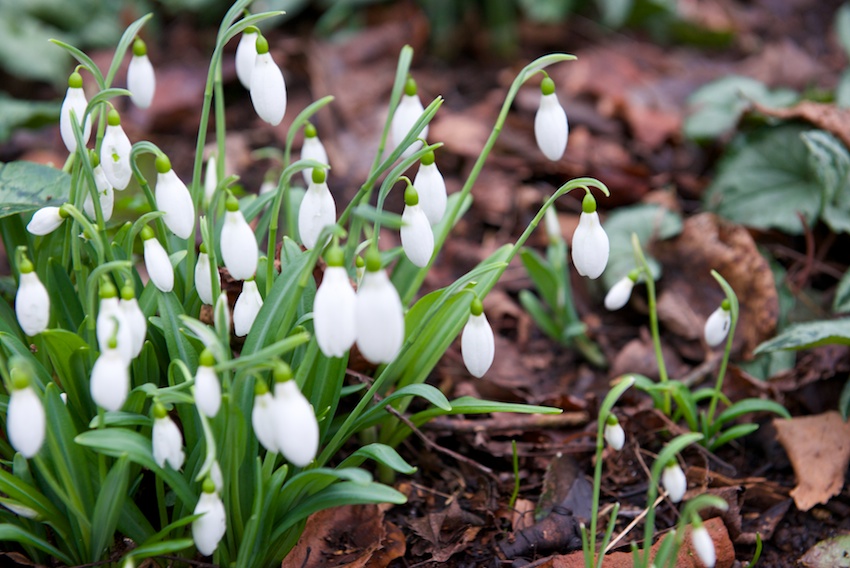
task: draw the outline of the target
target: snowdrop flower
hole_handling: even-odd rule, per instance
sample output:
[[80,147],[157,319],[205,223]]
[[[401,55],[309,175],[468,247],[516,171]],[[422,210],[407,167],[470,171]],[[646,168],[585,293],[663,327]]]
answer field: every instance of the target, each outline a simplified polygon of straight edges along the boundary
[[606,421],[603,434],[605,440],[612,449],[619,451],[623,448],[625,440],[625,433],[616,416],[612,414],[609,414]]
[[298,228],[302,243],[308,250],[316,246],[321,230],[328,225],[333,225],[336,221],[336,205],[327,185],[325,171],[317,168],[312,172],[312,181],[309,185],[300,205],[298,216]]
[[579,223],[574,233],[572,243],[572,259],[578,273],[592,279],[598,278],[604,270],[607,264],[609,253],[609,241],[607,235],[601,226],[596,208],[596,200],[589,192],[583,199],[582,207],[583,211],[580,217]]
[[34,336],[47,329],[50,316],[50,300],[47,290],[38,277],[30,260],[23,255],[19,265],[20,275],[15,300],[15,310],[18,323],[27,336]]
[[563,237],[560,222],[557,212],[553,206],[546,209],[544,215],[544,225],[550,243],[556,243],[563,240]]
[[127,364],[118,349],[116,339],[112,338],[106,350],[102,352],[93,366],[90,384],[90,390],[93,401],[100,407],[108,411],[117,411],[122,407],[129,393],[130,379]]
[[14,449],[28,459],[36,455],[44,442],[46,429],[46,417],[42,403],[32,386],[28,374],[20,368],[13,367],[11,371],[12,379],[12,388],[9,399],[6,420],[7,433],[9,441]]
[[691,533],[691,540],[693,548],[702,563],[708,568],[714,568],[716,561],[716,553],[713,541],[706,528],[700,523],[696,523]]
[[320,285],[315,296],[313,308],[313,320],[316,339],[323,354],[328,357],[343,357],[354,343],[356,336],[356,325],[355,312],[356,294],[350,282],[348,274],[343,265],[344,261],[343,251],[337,246],[332,246],[325,257],[327,265]]
[[278,185],[277,181],[267,175],[261,184],[259,190],[259,194],[263,195],[277,189]]
[[267,385],[262,381],[258,379],[255,385],[255,396],[251,419],[253,428],[255,435],[262,446],[269,452],[278,452],[277,437],[275,433],[275,413],[277,410],[274,403],[274,399],[268,389]]
[[555,93],[555,82],[547,76],[541,81],[541,94],[540,105],[536,114],[534,126],[537,144],[541,151],[549,160],[556,161],[563,156],[568,140],[568,123],[566,113],[561,106]]
[[208,478],[203,481],[203,491],[193,512],[194,515],[203,515],[192,522],[192,536],[198,552],[205,556],[211,556],[226,532],[226,515],[223,503],[215,488],[215,484],[212,479]]
[[419,196],[417,190],[409,184],[405,191],[405,206],[402,216],[403,225],[400,230],[401,242],[406,256],[413,264],[421,268],[427,266],[434,252],[434,237],[429,220],[419,203]]
[[710,346],[714,347],[718,345],[727,337],[731,324],[731,313],[728,299],[724,299],[720,306],[710,315],[705,324],[704,331],[705,342]]
[[289,462],[298,467],[305,467],[313,461],[317,452],[319,440],[319,429],[317,419],[309,402],[300,391],[295,381],[291,379],[291,372],[288,366],[283,366],[281,370],[275,370],[274,402],[277,410],[273,414],[275,421],[275,430],[277,446],[281,453]]
[[204,183],[204,199],[206,204],[212,203],[211,202],[218,184],[216,158],[214,154],[211,154],[208,159],[205,170]]
[[179,178],[173,170],[169,159],[164,155],[159,155],[156,160],[157,178],[155,196],[157,209],[165,213],[162,219],[166,226],[177,236],[183,239],[187,239],[194,234],[195,214],[192,198],[187,187]]
[[377,250],[369,250],[366,259],[366,271],[356,295],[355,311],[356,331],[356,343],[362,355],[369,361],[375,364],[391,362],[397,355],[403,343],[405,326],[402,303],[397,291],[387,276],[386,271],[381,269],[381,259]]
[[219,410],[221,403],[221,386],[218,378],[213,368],[215,364],[215,358],[209,350],[204,349],[200,356],[199,366],[195,375],[194,392],[195,403],[200,412],[210,418],[214,418]]
[[138,356],[142,349],[146,338],[147,328],[147,320],[139,305],[135,295],[132,283],[128,282],[122,289],[121,294],[120,308],[131,334],[132,341],[131,346],[131,357],[134,358]]
[[244,281],[241,292],[234,307],[233,314],[234,332],[236,336],[241,337],[246,336],[250,331],[257,316],[263,304],[263,300],[258,290],[255,280],[252,278]]
[[677,503],[681,501],[687,489],[687,480],[685,474],[679,465],[677,461],[673,460],[663,470],[661,481],[663,486],[672,502]]
[[435,156],[432,150],[422,156],[418,170],[413,183],[419,193],[420,205],[425,213],[431,225],[437,224],[443,217],[447,204],[447,193],[445,181],[435,162]]
[[358,255],[355,259],[355,275],[358,288],[362,282],[363,277],[365,273],[365,261],[362,256]]
[[483,305],[480,299],[476,297],[470,307],[470,316],[464,327],[461,338],[461,348],[463,360],[467,370],[474,376],[481,379],[493,363],[495,351],[494,333],[483,311]]
[[155,90],[156,83],[154,69],[147,55],[146,45],[144,41],[139,38],[136,38],[133,45],[133,56],[130,62],[127,73],[127,84],[131,99],[136,106],[140,108],[147,108],[151,105]]
[[63,207],[48,206],[40,209],[35,212],[32,217],[26,228],[29,233],[38,236],[43,236],[51,233],[58,228],[69,215]]
[[217,493],[221,493],[223,491],[224,485],[223,475],[218,460],[214,460],[210,468],[209,476],[212,480],[214,484],[215,490]]
[[163,292],[169,292],[173,289],[174,279],[174,274],[172,265],[168,255],[157,238],[155,238],[153,230],[146,225],[141,232],[141,237],[143,241],[145,266],[151,280],[157,288]]
[[[318,137],[315,126],[308,122],[304,128],[304,140],[301,151],[301,160],[310,159],[329,166],[328,156],[324,146]],[[302,172],[305,184],[309,186],[312,179],[313,168],[305,168]]]
[[287,102],[287,96],[284,78],[281,71],[274,61],[269,51],[268,41],[262,35],[258,35],[256,42],[256,49],[257,53],[250,79],[250,92],[252,103],[259,117],[266,122],[274,126],[280,123],[285,113]]
[[96,334],[100,351],[103,352],[107,350],[110,342],[113,338],[117,343],[117,348],[127,365],[133,359],[134,339],[132,329],[125,316],[125,312],[121,309],[116,288],[111,282],[105,279],[99,290],[100,298],[99,308],[96,323]]
[[256,44],[258,37],[259,30],[254,26],[248,26],[244,31],[237,46],[235,60],[236,70],[238,79],[245,89],[250,89],[251,77],[257,56],[257,51]]
[[[102,215],[105,222],[110,220],[112,216],[114,207],[114,191],[105,174],[96,153],[92,150],[91,157],[94,177],[95,189],[98,196]],[[96,211],[91,191],[86,191],[84,203],[83,207],[86,214],[90,219],[96,219]]]
[[[201,300],[204,304],[213,305],[213,282],[209,256],[205,244],[201,243],[194,274],[195,284],[196,290]],[[214,273],[220,287],[220,274],[216,268]]]
[[239,280],[245,280],[253,277],[256,271],[258,262],[258,247],[256,238],[253,231],[246,221],[239,208],[239,204],[235,197],[229,195],[226,202],[226,212],[220,240],[223,263],[233,278]]
[[154,422],[152,430],[152,444],[154,460],[160,467],[164,467],[166,462],[176,471],[182,467],[185,458],[182,435],[178,427],[168,415],[164,405],[157,403],[153,407]]
[[129,183],[132,176],[132,171],[130,163],[130,157],[132,146],[120,123],[120,114],[113,108],[108,112],[106,129],[102,142],[100,158],[100,162],[107,179],[115,190],[124,190]]
[[226,292],[222,290],[214,306],[214,324],[217,330],[226,330],[229,334],[231,327],[231,316]]
[[[69,77],[66,95],[60,110],[60,132],[63,142],[70,153],[75,153],[77,145],[71,120],[71,112],[73,110],[77,124],[81,124],[88,102],[82,87],[82,77],[76,70]],[[91,135],[91,118],[87,117],[85,123],[82,127],[82,142],[87,145]]]
[[616,282],[611,288],[606,295],[604,302],[605,307],[610,311],[619,310],[627,304],[639,274],[638,270],[632,270],[629,274]]
[[[417,93],[417,86],[415,80],[409,76],[404,89],[404,93],[393,115],[390,128],[390,133],[393,147],[398,147],[424,112],[424,108]],[[422,142],[417,139],[402,152],[402,158],[408,157],[417,151],[422,147]],[[427,139],[428,125],[426,124],[420,133],[418,138]]]

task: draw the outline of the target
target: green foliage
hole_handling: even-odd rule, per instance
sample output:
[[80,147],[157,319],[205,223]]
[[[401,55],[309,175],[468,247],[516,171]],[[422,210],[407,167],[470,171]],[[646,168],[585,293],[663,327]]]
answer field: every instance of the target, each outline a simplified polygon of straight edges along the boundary
[[67,200],[70,190],[71,180],[68,174],[52,167],[30,162],[19,161],[5,164],[0,162],[0,219],[20,213],[26,213],[48,205],[59,206]]

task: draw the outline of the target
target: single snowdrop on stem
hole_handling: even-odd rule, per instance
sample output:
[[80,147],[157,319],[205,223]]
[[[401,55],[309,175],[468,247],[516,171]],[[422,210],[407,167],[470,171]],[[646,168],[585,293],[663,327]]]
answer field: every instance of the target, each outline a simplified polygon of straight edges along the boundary
[[404,341],[405,325],[402,304],[398,292],[381,266],[380,252],[373,248],[367,252],[365,263],[366,271],[356,295],[356,308],[355,312],[356,328],[356,343],[362,355],[369,361],[375,364],[391,362],[397,355]]
[[204,304],[213,305],[213,273],[217,279],[220,289],[220,274],[217,268],[212,273],[211,269],[209,256],[205,244],[201,242],[196,264],[194,276],[196,290],[201,300]]
[[169,158],[163,154],[157,157],[155,163],[157,174],[155,197],[157,209],[165,213],[162,219],[166,226],[179,238],[186,239],[194,235],[195,213],[192,197],[187,187],[172,169]]
[[[77,123],[81,125],[88,103],[82,87],[83,83],[81,75],[75,70],[70,76],[68,82],[68,88],[60,110],[60,132],[63,142],[70,153],[74,153],[77,148],[77,144],[72,125],[71,110]],[[91,117],[87,117],[85,123],[82,127],[82,142],[87,144],[91,136],[92,125]]]
[[336,204],[326,182],[326,171],[315,167],[312,174],[312,179],[300,204],[298,215],[298,228],[302,243],[308,250],[317,246],[320,233],[325,226],[332,225],[336,222]]
[[423,209],[419,204],[419,195],[415,187],[408,181],[404,196],[405,206],[402,216],[403,225],[400,230],[401,243],[406,256],[414,265],[421,268],[427,266],[434,252],[434,237],[429,220]]
[[192,514],[201,516],[192,522],[192,534],[195,545],[199,553],[204,556],[209,556],[214,553],[226,530],[226,514],[223,502],[216,491],[215,482],[209,476],[203,482],[201,495]]
[[167,253],[159,241],[155,236],[153,231],[149,226],[145,226],[141,232],[141,237],[143,242],[145,266],[150,279],[159,290],[163,292],[169,292],[173,289],[174,281],[174,272],[171,262]]
[[114,336],[109,340],[106,350],[101,352],[92,369],[90,384],[90,390],[92,398],[96,405],[108,411],[119,411],[128,397],[130,382],[128,366],[117,347],[117,341]]
[[237,46],[235,58],[235,65],[238,79],[245,89],[250,90],[251,77],[257,56],[257,52],[256,43],[258,38],[259,30],[254,26],[248,26],[243,32],[239,42]]
[[217,166],[215,154],[211,154],[207,161],[204,178],[204,201],[207,206],[212,202],[218,184],[217,173]]
[[315,296],[313,308],[313,320],[316,339],[323,354],[328,357],[343,357],[354,343],[356,336],[356,324],[355,313],[356,295],[350,281],[348,273],[344,267],[344,255],[340,246],[331,246],[325,256],[327,265],[320,285]]
[[47,289],[40,280],[31,261],[24,255],[22,246],[19,250],[18,268],[20,275],[15,300],[15,310],[17,321],[26,335],[31,337],[39,334],[47,329],[50,317],[50,301]]
[[137,357],[143,348],[147,332],[147,319],[141,309],[136,298],[132,282],[128,281],[123,287],[121,291],[121,296],[120,307],[131,333],[132,343],[131,354],[131,358]]
[[144,41],[139,38],[135,38],[132,49],[133,55],[129,64],[127,75],[127,84],[132,102],[138,107],[144,109],[150,107],[154,96],[156,84],[154,69],[148,57],[146,45]]
[[121,126],[121,120],[118,111],[112,108],[107,115],[107,124],[101,146],[100,162],[107,179],[115,190],[124,190],[128,185],[132,177],[132,169],[130,164],[132,144]]
[[26,228],[29,233],[38,236],[43,236],[51,233],[59,227],[69,215],[63,207],[47,206],[36,211],[32,217]]
[[206,348],[201,353],[199,360],[199,366],[196,373],[194,387],[193,387],[195,402],[199,411],[209,418],[215,417],[219,410],[221,403],[221,386],[217,375],[214,369],[215,361],[213,354]]
[[[95,191],[98,196],[102,215],[104,222],[109,221],[112,217],[114,206],[114,191],[106,176],[100,163],[99,157],[94,151],[90,151],[90,157],[92,165],[95,185]],[[91,219],[96,219],[96,212],[91,190],[86,190],[83,208],[85,213]]]
[[704,329],[704,335],[706,343],[712,347],[719,345],[727,337],[731,324],[731,311],[730,304],[728,299],[724,299],[719,307],[710,315],[705,324]]
[[470,305],[470,315],[463,329],[461,339],[461,350],[464,363],[468,371],[477,378],[481,378],[492,365],[495,353],[495,340],[493,331],[483,311],[483,304],[477,296]]
[[568,139],[568,123],[566,114],[559,102],[556,94],[554,82],[547,74],[541,82],[541,95],[540,104],[535,117],[534,127],[537,144],[541,151],[549,160],[556,161],[562,157],[566,148]]
[[[318,136],[315,126],[308,122],[304,128],[304,140],[301,151],[301,160],[312,160],[329,166],[328,156],[325,148]],[[302,173],[305,184],[309,186],[312,180],[313,168],[305,168]]]
[[274,413],[276,442],[278,448],[284,458],[297,467],[305,467],[313,461],[317,452],[319,440],[319,427],[313,408],[298,388],[297,384],[292,378],[292,374],[288,365],[281,363],[274,373],[274,403],[277,409]]
[[693,548],[700,560],[706,568],[714,568],[716,561],[716,552],[713,541],[707,530],[700,520],[694,523],[691,535],[691,540]]
[[225,218],[222,229],[220,243],[223,263],[234,279],[245,280],[253,277],[256,271],[258,262],[258,248],[256,236],[240,210],[238,200],[231,194],[227,194]]
[[672,502],[677,503],[681,501],[687,489],[687,480],[685,474],[676,460],[672,460],[663,470],[661,480],[663,486]]
[[234,306],[233,315],[234,332],[237,337],[244,337],[249,333],[258,314],[263,304],[263,300],[260,294],[254,279],[251,278],[243,282],[242,290]]
[[447,204],[447,191],[444,179],[435,162],[435,156],[432,150],[422,156],[418,170],[413,183],[419,194],[420,205],[425,213],[431,225],[437,224],[443,217]]
[[[424,108],[417,93],[417,85],[413,77],[408,77],[404,89],[404,93],[393,115],[390,127],[390,132],[393,148],[397,148],[408,134],[424,112]],[[422,145],[422,140],[415,140],[402,152],[402,158],[408,157],[420,149]],[[427,138],[429,128],[427,123],[417,137],[423,140]]]
[[176,471],[181,468],[185,460],[182,435],[179,428],[169,416],[166,409],[162,404],[157,402],[153,408],[154,421],[152,431],[152,446],[154,459],[159,467],[164,467],[166,462]]
[[636,269],[631,271],[628,275],[617,281],[611,288],[606,295],[604,301],[605,308],[611,311],[618,310],[625,306],[629,300],[635,284],[639,276],[639,271]]
[[275,413],[277,410],[273,397],[264,381],[257,379],[254,390],[255,395],[251,418],[254,433],[261,445],[269,452],[279,452],[276,433]]
[[117,289],[108,279],[104,279],[99,289],[100,300],[96,322],[96,335],[100,351],[107,351],[109,343],[112,338],[116,338],[118,350],[127,364],[132,360],[135,345],[132,328],[126,318],[125,312],[121,308]]
[[616,451],[620,451],[623,447],[625,442],[625,433],[617,417],[613,414],[609,414],[606,420],[606,424],[604,428],[604,438],[610,447]]
[[27,459],[34,457],[40,449],[44,442],[46,429],[46,417],[43,405],[38,395],[34,389],[28,372],[23,369],[24,365],[15,365],[10,368],[11,382],[11,389],[7,407],[6,424],[7,436],[13,448]]
[[609,240],[600,223],[595,198],[588,192],[585,196],[582,203],[582,213],[577,227],[574,233],[572,243],[572,259],[578,273],[592,279],[598,278],[604,270],[607,264],[609,253]]
[[287,102],[287,96],[284,78],[280,69],[275,63],[269,51],[268,41],[259,33],[256,43],[257,54],[250,79],[250,92],[252,103],[259,117],[266,122],[274,126],[280,124],[285,113]]

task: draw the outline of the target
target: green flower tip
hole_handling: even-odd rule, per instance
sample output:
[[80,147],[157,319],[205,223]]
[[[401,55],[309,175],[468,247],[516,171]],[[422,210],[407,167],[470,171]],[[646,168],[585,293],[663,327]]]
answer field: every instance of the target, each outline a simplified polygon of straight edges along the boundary
[[417,95],[417,85],[415,81],[412,77],[408,76],[405,84],[404,91],[405,95],[412,96]]
[[583,212],[588,214],[596,212],[597,208],[597,204],[595,199],[591,193],[587,193],[583,199],[582,204],[582,208]]
[[619,422],[617,417],[613,414],[609,414],[606,420],[606,424],[609,426],[616,426]]
[[109,112],[107,118],[107,122],[109,126],[119,126],[121,122],[120,115],[116,109],[112,108]]
[[728,299],[729,298],[725,299],[721,302],[721,307],[724,311],[728,311],[727,312],[731,310],[731,305]]
[[108,340],[107,344],[108,348],[112,350],[117,349],[117,338],[113,336]]
[[435,155],[433,151],[429,151],[423,155],[420,160],[422,165],[429,166],[435,163]]
[[14,390],[20,390],[26,388],[30,386],[30,378],[28,373],[23,368],[19,367],[13,367],[10,372],[11,378],[12,386]]
[[153,405],[153,415],[155,419],[161,419],[167,417],[167,411],[165,406],[158,402]]
[[200,353],[199,361],[200,365],[207,367],[213,367],[215,364],[215,359],[213,353],[209,349],[205,349]]
[[314,184],[323,184],[326,180],[326,174],[324,168],[312,168],[312,180]]
[[636,283],[639,278],[640,274],[640,270],[636,268],[630,271],[627,276],[632,282]]
[[303,333],[307,332],[307,329],[302,325],[296,325],[291,331],[289,335],[289,337],[295,336],[300,334]]
[[417,191],[413,185],[408,185],[405,191],[404,196],[405,206],[414,206],[419,204],[419,197]]
[[140,235],[141,234],[142,241],[150,240],[148,239],[154,238],[154,233],[152,229],[147,225],[142,228]]
[[58,213],[61,218],[64,219],[69,218],[70,214],[68,210],[69,204],[64,204],[60,206]]
[[207,254],[207,248],[205,244],[205,243],[202,242],[199,247],[199,252],[203,254]]
[[287,364],[282,362],[275,367],[273,374],[275,383],[280,383],[288,381],[292,379],[292,372],[290,366]]
[[23,256],[19,264],[19,270],[21,274],[26,274],[34,272],[34,267],[31,261],[25,256]]
[[480,298],[476,296],[473,300],[470,306],[470,311],[473,316],[479,316],[483,314],[483,304]]
[[268,387],[264,381],[259,379],[255,382],[254,391],[255,397],[264,395],[268,393],[269,391]]
[[75,71],[69,76],[68,85],[71,88],[82,88],[83,83],[81,74]]
[[207,476],[202,485],[203,492],[209,494],[215,493],[216,489],[215,484],[211,477]]
[[361,269],[365,267],[365,262],[362,256],[357,256],[355,260],[355,267],[359,269]]
[[246,34],[257,34],[259,33],[259,29],[255,26],[250,26],[246,27],[243,33]]
[[117,289],[111,281],[104,279],[100,285],[99,294],[100,298],[104,299],[115,298],[119,295]]
[[93,150],[93,149],[89,151],[89,157],[91,164],[93,168],[96,168],[100,163],[99,155]]
[[365,264],[366,270],[370,272],[378,272],[381,268],[381,259],[379,251],[373,248],[369,248],[371,249],[366,253]]
[[334,245],[329,248],[325,255],[325,261],[329,267],[340,267],[344,266],[344,254],[342,249],[338,246]]
[[121,294],[121,298],[126,301],[129,301],[135,299],[135,293],[133,285],[130,282],[122,287]]
[[156,169],[159,174],[164,174],[172,169],[170,159],[164,154],[160,154],[162,155],[158,155],[155,161],[155,165]]
[[268,41],[263,35],[259,35],[256,41],[256,50],[258,55],[265,54],[269,52],[269,46]]
[[146,45],[144,41],[140,38],[136,38],[133,44],[133,56],[145,56],[147,53]]
[[228,194],[226,202],[226,210],[229,212],[239,212],[239,205],[238,201],[232,194]]
[[311,122],[307,122],[304,128],[304,134],[305,138],[313,138],[317,136],[317,131],[315,127]]
[[676,459],[674,458],[667,463],[666,468],[678,467],[678,463]]
[[546,95],[550,95],[555,93],[555,83],[551,78],[547,76],[541,82],[541,92],[544,96]]

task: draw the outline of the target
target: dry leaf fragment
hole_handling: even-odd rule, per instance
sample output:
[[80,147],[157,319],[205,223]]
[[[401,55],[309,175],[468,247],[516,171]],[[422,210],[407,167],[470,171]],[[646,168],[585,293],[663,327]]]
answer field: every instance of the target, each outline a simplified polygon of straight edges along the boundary
[[821,129],[828,131],[840,139],[846,147],[850,147],[850,109],[839,108],[833,104],[822,103],[810,101],[803,101],[789,108],[769,108],[754,102],[752,107],[764,115],[784,119],[800,119],[808,122]]

